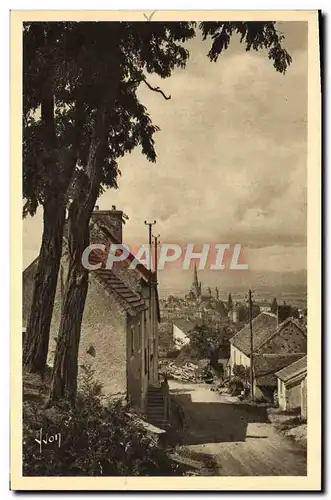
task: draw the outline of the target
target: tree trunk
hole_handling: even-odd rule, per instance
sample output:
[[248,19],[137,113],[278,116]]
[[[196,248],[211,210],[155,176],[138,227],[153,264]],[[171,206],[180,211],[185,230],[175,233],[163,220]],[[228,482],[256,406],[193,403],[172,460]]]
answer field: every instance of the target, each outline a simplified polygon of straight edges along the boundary
[[23,363],[28,370],[33,372],[37,372],[43,375],[46,365],[48,351],[50,328],[57,283],[58,274],[62,250],[62,243],[63,231],[65,220],[65,203],[57,197],[53,197],[44,204],[43,233],[42,242],[38,262],[37,271],[34,280],[34,287],[31,308],[27,326],[23,355]]
[[218,351],[216,352],[214,351],[210,353],[210,364],[215,371],[219,372],[220,370],[220,366],[218,362],[219,355]]
[[64,398],[74,404],[77,391],[78,357],[81,327],[88,287],[88,271],[83,266],[81,260],[83,252],[89,244],[89,224],[93,209],[99,193],[102,155],[104,150],[105,139],[104,135],[105,131],[104,112],[102,112],[102,126],[96,123],[91,140],[84,182],[84,189],[79,182],[69,212],[69,265],[65,290],[56,352],[48,405],[52,404],[58,400]]
[[62,245],[66,208],[66,195],[74,173],[77,162],[82,125],[84,121],[84,108],[81,101],[76,101],[75,118],[75,131],[72,152],[68,157],[64,170],[60,170],[56,155],[56,138],[54,116],[54,99],[50,82],[45,84],[41,110],[41,116],[43,127],[43,137],[44,147],[48,154],[45,161],[49,170],[48,189],[51,194],[47,197],[43,205],[44,210],[42,243],[38,260],[38,266],[34,282],[33,298],[28,321],[23,352],[23,363],[26,369],[33,372],[37,372],[43,375],[46,367],[51,323],[62,251]]
[[[64,197],[52,184],[52,189],[43,204],[44,213],[43,220],[43,234],[36,275],[34,279],[34,286],[32,302],[28,321],[23,353],[23,364],[30,371],[44,374],[47,359],[51,321],[62,249],[62,241],[65,218],[65,206]],[[52,183],[57,168],[55,155],[56,141],[54,114],[54,100],[51,77],[44,82],[41,106],[41,119],[43,130],[43,146],[45,153],[44,161],[45,171],[49,170],[49,179]],[[44,42],[47,43],[47,36]]]

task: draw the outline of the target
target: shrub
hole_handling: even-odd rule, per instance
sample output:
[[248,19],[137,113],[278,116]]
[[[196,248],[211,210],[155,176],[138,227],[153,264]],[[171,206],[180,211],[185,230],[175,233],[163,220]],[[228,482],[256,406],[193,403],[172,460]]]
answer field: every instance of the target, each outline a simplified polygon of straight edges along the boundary
[[181,351],[177,349],[173,349],[173,350],[168,351],[166,355],[167,358],[170,359],[176,359],[178,356],[180,352]]
[[243,365],[239,365],[235,364],[233,367],[233,375],[237,377],[243,381],[249,381],[250,377],[250,368]]
[[[157,440],[137,423],[122,400],[108,400],[101,395],[100,386],[92,380],[90,367],[86,367],[82,385],[84,392],[77,395],[75,408],[71,408],[65,401],[59,406],[44,411],[34,404],[25,405],[23,413],[23,474],[27,476],[97,476],[174,475],[178,474],[178,466],[169,457],[166,450],[159,446]],[[41,449],[35,438],[39,439],[41,428],[43,437],[61,434],[61,443],[43,444]]]
[[243,382],[242,381],[239,377],[235,376],[230,380],[229,385],[229,387],[231,395],[238,395],[243,390],[244,386]]

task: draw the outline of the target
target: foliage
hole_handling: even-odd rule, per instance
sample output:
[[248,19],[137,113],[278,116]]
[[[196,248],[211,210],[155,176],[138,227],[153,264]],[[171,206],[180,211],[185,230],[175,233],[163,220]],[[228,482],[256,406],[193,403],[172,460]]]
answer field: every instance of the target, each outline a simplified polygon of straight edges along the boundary
[[[184,67],[189,54],[181,43],[194,36],[193,23],[179,23],[39,22],[27,22],[23,28],[23,195],[25,199],[24,214],[34,215],[38,205],[44,203],[50,191],[59,188],[62,176],[77,165],[73,185],[84,173],[82,167],[86,166],[95,113],[102,105],[110,106],[111,114],[108,124],[108,147],[104,152],[101,164],[102,174],[99,193],[106,187],[117,187],[117,177],[120,173],[116,160],[140,144],[144,155],[153,162],[156,157],[152,135],[159,129],[152,124],[146,109],[138,100],[136,94],[139,85],[144,83],[154,90],[146,81],[146,74],[154,73],[163,78],[169,77],[174,67]],[[43,118],[43,107],[47,91],[49,95],[47,124]],[[72,185],[66,197],[69,203]]]
[[242,380],[237,376],[233,376],[235,377],[232,377],[229,383],[229,386],[230,394],[235,396],[236,395],[240,394],[244,387],[244,384]]
[[235,364],[233,367],[233,374],[234,376],[239,378],[240,379],[244,382],[248,382],[250,379],[250,368],[243,365],[241,365]]
[[171,359],[176,359],[178,356],[180,352],[180,350],[178,349],[173,349],[169,351],[168,351],[166,355],[166,358]]
[[217,330],[210,325],[204,324],[195,326],[194,330],[190,334],[190,349],[196,355],[198,359],[209,359],[214,368],[218,368],[218,359],[221,357],[223,349],[228,348],[228,339],[232,336],[233,332],[229,325],[225,324],[221,325]]
[[197,374],[198,378],[204,381],[208,381],[213,380],[216,376],[215,372],[210,365],[206,365],[208,366],[204,366],[198,369]]
[[208,54],[210,60],[216,62],[222,51],[228,48],[232,37],[235,33],[240,35],[240,41],[245,47],[246,51],[265,49],[268,51],[268,58],[273,61],[274,68],[279,72],[285,74],[287,67],[292,63],[292,58],[282,46],[284,35],[278,31],[275,26],[276,22],[223,22],[218,21],[214,22],[201,22],[200,25],[204,39],[212,38],[212,46]]
[[[75,408],[71,408],[66,402],[62,401],[60,406],[52,408],[41,413],[40,406],[24,411],[23,422],[23,474],[30,476],[122,476],[173,475],[178,474],[177,465],[168,457],[166,449],[160,447],[154,437],[138,425],[122,401],[104,400],[97,389],[98,385],[92,378],[93,370],[87,367],[85,374],[85,379],[82,386],[86,392],[77,395]],[[40,428],[44,437],[61,433],[61,443],[60,447],[56,444],[43,444],[41,453],[38,443],[34,440],[39,437]]]

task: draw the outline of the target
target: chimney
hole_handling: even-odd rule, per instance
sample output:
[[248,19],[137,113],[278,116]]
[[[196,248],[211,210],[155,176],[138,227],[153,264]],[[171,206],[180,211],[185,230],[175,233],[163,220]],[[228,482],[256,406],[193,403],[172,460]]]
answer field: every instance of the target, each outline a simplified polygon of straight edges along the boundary
[[117,210],[115,205],[113,205],[111,210],[100,210],[96,204],[93,214],[93,218],[104,224],[118,242],[122,244],[122,238],[123,216],[123,211]]
[[292,316],[292,309],[290,305],[285,304],[285,301],[283,305],[279,305],[277,309],[277,326],[278,326],[288,318]]

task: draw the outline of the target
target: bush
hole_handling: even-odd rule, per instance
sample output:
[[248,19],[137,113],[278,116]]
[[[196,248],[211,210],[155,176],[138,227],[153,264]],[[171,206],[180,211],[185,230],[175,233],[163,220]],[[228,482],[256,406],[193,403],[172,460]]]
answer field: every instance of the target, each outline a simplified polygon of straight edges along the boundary
[[171,359],[176,359],[178,356],[180,352],[181,351],[177,349],[173,349],[169,351],[168,351],[166,355],[166,358]]
[[250,377],[250,368],[243,365],[239,365],[235,364],[233,367],[233,375],[238,378],[245,382],[249,381]]
[[[74,410],[65,401],[59,406],[45,410],[32,403],[25,404],[23,412],[23,476],[99,476],[178,475],[178,466],[169,457],[166,450],[160,447],[154,436],[138,425],[135,419],[129,414],[126,405],[120,400],[107,400],[101,395],[100,386],[92,380],[90,367],[86,367],[83,385],[85,392],[78,394]],[[43,437],[61,434],[61,443],[42,444],[42,451],[35,438],[39,439],[41,428]]]
[[244,389],[244,385],[241,379],[240,378],[235,376],[235,377],[232,378],[229,383],[230,394],[235,396],[236,395],[240,394],[243,389]]

